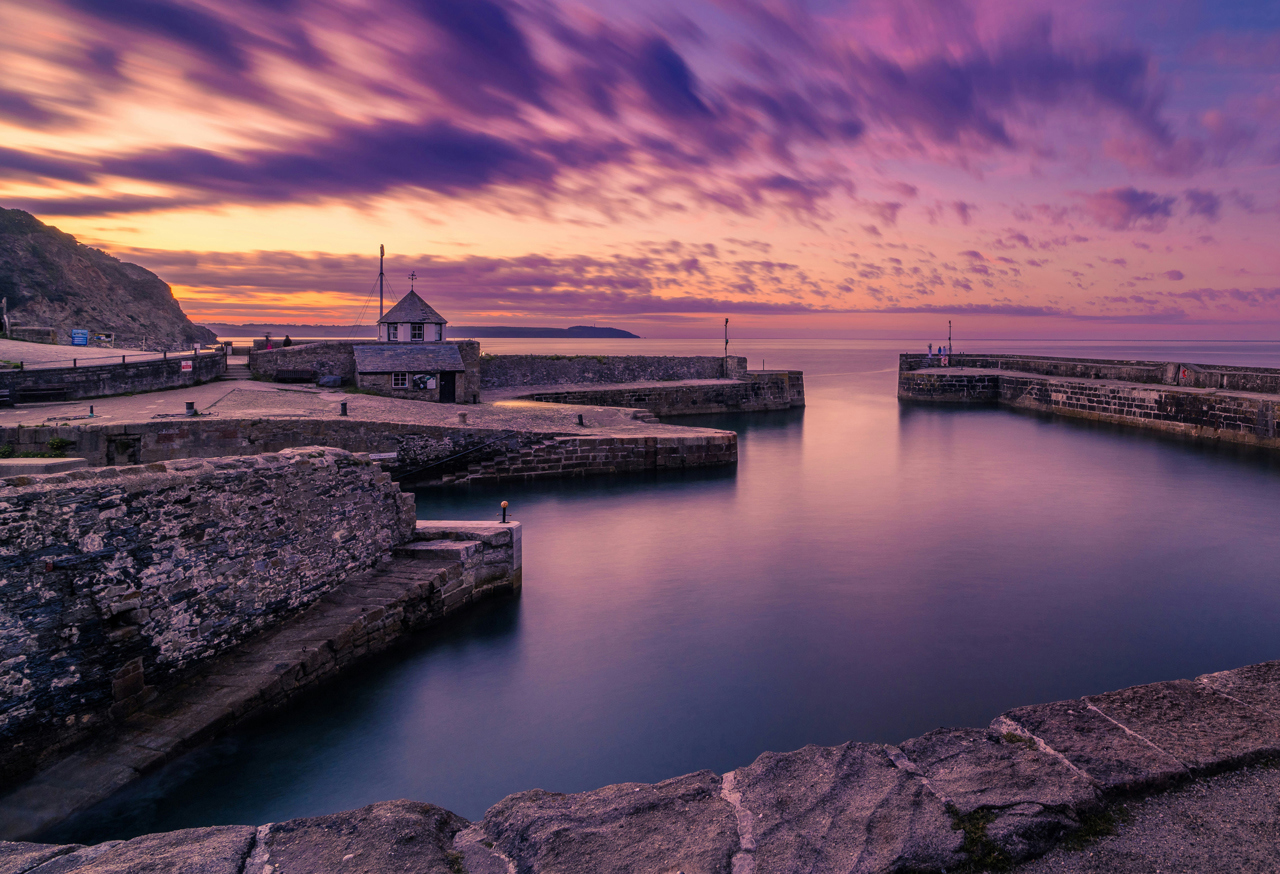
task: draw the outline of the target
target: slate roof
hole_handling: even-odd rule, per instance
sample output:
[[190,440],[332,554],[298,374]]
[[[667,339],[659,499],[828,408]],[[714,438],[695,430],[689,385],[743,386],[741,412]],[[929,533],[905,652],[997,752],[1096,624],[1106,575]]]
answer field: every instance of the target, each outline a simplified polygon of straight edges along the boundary
[[413,373],[460,372],[465,370],[457,345],[446,343],[402,343],[391,342],[354,346],[357,373],[415,372]]
[[395,306],[379,319],[379,323],[417,323],[448,324],[446,320],[420,297],[413,291],[409,291]]

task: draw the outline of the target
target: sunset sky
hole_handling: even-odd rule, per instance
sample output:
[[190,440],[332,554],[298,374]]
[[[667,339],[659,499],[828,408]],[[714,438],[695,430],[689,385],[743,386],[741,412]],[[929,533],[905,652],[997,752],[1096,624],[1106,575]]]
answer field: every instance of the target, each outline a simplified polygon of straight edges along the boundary
[[0,206],[22,208],[90,243],[159,273],[195,321],[342,323],[376,320],[377,248],[385,243],[392,300],[416,270],[419,291],[454,324],[608,324],[649,336],[711,336],[728,315],[740,336],[935,336],[950,317],[971,337],[1280,338],[1280,3],[1090,0],[1071,2],[580,0],[0,0]]

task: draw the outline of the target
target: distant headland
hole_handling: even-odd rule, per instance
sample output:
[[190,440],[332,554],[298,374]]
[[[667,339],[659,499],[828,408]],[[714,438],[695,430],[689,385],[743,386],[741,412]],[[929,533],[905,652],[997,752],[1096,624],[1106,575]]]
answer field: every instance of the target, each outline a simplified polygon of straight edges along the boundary
[[[511,326],[447,326],[446,337],[458,339],[485,338],[538,338],[639,339],[638,335],[618,328],[589,326],[573,326],[568,328]],[[274,336],[290,335],[309,338],[370,338],[376,336],[376,327],[368,325],[360,326],[254,323],[242,324],[207,323],[208,327],[222,337],[247,337],[270,333]]]

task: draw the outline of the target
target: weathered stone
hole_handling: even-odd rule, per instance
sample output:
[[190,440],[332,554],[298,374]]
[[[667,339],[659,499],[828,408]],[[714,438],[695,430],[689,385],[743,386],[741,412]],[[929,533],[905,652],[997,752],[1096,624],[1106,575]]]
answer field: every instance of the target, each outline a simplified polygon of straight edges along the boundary
[[1273,661],[1201,676],[1197,680],[1213,689],[1250,705],[1280,716],[1280,661]]
[[147,835],[118,844],[74,870],[78,874],[240,874],[254,842],[256,829],[246,826],[214,826]]
[[985,836],[1014,861],[1043,853],[1065,835],[1079,827],[1079,812],[1098,807],[1098,794],[1090,781],[1052,754],[1037,749],[1033,742],[1010,741],[983,729],[939,729],[901,744],[901,750],[928,780],[930,786],[959,820],[979,814],[989,819],[985,826]]
[[1088,705],[1083,698],[1018,708],[1009,711],[992,723],[992,728],[999,733],[1010,731],[1034,737],[1086,774],[1106,793],[1147,790],[1161,787],[1189,777],[1189,773],[1177,759],[1122,728]]
[[1177,758],[1194,774],[1203,774],[1241,765],[1280,753],[1280,718],[1215,691],[1207,686],[1190,680],[1177,680],[1139,686],[1100,695],[1087,697],[1087,701],[1116,722]]
[[296,819],[270,825],[253,853],[254,874],[260,874],[266,864],[282,874],[381,874],[392,871],[407,874],[452,874],[457,871],[452,845],[453,836],[468,825],[467,821],[438,806],[402,800],[379,803],[351,811],[318,817]]
[[721,778],[711,772],[703,771],[655,784],[618,784],[590,792],[567,795],[536,790],[508,796],[489,810],[480,824],[486,836],[514,865],[518,874],[636,874],[640,872],[683,872],[687,874],[731,874],[731,859],[739,848],[737,821],[732,806],[720,796]]
[[45,862],[72,852],[80,848],[80,845],[54,845],[33,843],[0,841],[0,874],[25,874]]
[[850,743],[835,747],[810,746],[790,753],[764,753],[750,765],[724,776],[724,795],[736,808],[742,849],[734,870],[740,870],[749,858],[757,872],[825,871],[866,872],[937,870],[961,864],[961,834],[951,828],[951,820],[940,800],[917,775],[897,767],[882,745]]
[[31,871],[30,874],[65,874],[81,870],[88,864],[125,841],[116,840],[77,849],[46,862]]

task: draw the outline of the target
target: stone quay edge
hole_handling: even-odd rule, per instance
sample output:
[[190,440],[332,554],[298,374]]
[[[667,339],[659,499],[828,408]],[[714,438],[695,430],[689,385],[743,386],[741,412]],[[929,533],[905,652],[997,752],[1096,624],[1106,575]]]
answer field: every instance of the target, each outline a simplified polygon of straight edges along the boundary
[[427,874],[618,874],[644,872],[696,874],[755,874],[979,871],[1032,859],[1077,833],[1110,802],[1275,757],[1280,751],[1280,666],[1277,662],[1010,710],[984,728],[943,728],[896,745],[855,743],[763,754],[751,764],[722,775],[706,770],[653,784],[624,783],[570,795],[535,789],[506,797],[473,824],[433,804],[404,800],[383,802],[352,811],[262,825],[195,828],[90,846],[0,842],[0,874],[39,874],[173,871],[209,874],[406,871]]

